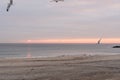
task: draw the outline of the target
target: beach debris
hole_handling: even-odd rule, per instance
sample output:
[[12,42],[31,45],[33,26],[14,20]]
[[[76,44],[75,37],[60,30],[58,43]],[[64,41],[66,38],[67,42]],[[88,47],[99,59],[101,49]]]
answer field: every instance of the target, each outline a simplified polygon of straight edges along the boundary
[[6,11],[8,12],[10,8],[13,4],[13,0],[9,0],[11,1],[8,3]]

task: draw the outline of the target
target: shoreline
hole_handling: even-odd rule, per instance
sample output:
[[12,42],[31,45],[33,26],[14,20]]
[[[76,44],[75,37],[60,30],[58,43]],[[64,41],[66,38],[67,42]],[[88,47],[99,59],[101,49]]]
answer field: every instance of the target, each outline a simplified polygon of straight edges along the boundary
[[9,60],[8,61],[14,60],[18,61],[17,60],[21,61],[28,60],[28,61],[31,60],[46,61],[91,61],[104,60],[113,60],[120,59],[120,54],[117,54],[113,55],[62,55],[58,56],[44,57],[39,56],[37,57],[28,57],[30,58],[26,57],[14,57],[10,58],[12,57],[0,58],[0,62],[1,61]]

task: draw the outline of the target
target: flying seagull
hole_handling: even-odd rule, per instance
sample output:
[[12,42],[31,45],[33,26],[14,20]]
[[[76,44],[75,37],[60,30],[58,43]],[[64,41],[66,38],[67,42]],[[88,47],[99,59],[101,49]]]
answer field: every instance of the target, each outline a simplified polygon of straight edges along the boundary
[[102,39],[103,38],[100,38],[97,43],[98,44],[100,44]]
[[65,1],[63,0],[51,0],[55,2],[56,2],[56,3],[60,1]]
[[9,0],[11,1],[8,3],[6,11],[8,12],[11,6],[12,4],[13,6],[13,0]]

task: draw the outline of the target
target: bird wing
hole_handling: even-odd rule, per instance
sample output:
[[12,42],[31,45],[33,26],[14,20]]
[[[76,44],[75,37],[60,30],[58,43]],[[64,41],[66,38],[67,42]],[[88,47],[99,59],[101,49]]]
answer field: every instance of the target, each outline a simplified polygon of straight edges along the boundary
[[12,4],[13,6],[13,0],[10,0],[10,3],[8,3],[6,11],[8,12],[11,6]]

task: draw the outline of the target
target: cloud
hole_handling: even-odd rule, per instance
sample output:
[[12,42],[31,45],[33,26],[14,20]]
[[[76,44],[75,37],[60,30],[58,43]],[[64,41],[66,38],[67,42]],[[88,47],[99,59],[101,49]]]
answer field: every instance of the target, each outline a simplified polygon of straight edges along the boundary
[[[85,38],[98,37],[102,35],[106,37],[120,37],[119,34],[120,34],[119,29],[120,31],[119,25],[120,27],[120,4],[119,6],[120,2],[119,0],[66,0],[63,2],[58,3],[50,2],[49,1],[51,0],[29,0],[31,1],[23,0],[15,0],[14,2],[14,6],[11,7],[11,9],[9,13],[4,12],[0,14],[0,23],[1,21],[0,28],[1,32],[0,30],[1,37],[3,41],[6,39],[10,38],[10,35],[14,40],[31,39],[37,39],[42,38],[40,39],[49,38],[47,39],[54,38]],[[2,3],[7,4],[7,0]],[[7,7],[3,5],[1,5],[4,7]],[[109,32],[108,30],[109,28]]]

